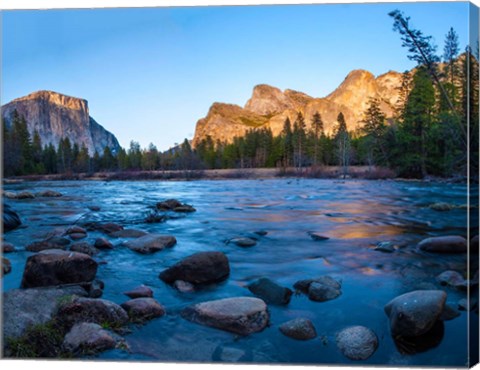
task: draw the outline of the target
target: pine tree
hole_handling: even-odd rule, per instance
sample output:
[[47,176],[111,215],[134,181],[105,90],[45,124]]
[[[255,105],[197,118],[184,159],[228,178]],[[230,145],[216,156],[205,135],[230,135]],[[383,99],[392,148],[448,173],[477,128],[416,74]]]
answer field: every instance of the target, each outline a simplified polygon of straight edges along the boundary
[[337,148],[336,152],[338,160],[339,165],[342,169],[342,173],[344,178],[345,178],[348,172],[348,167],[350,163],[351,157],[351,139],[349,134],[344,116],[342,112],[340,112],[337,118],[338,123],[335,134],[335,140]]
[[367,144],[366,151],[369,161],[369,165],[374,164],[384,164],[388,165],[388,160],[387,149],[384,141],[386,129],[385,120],[385,116],[380,108],[380,103],[378,99],[371,98],[369,101],[369,105],[364,114],[363,123],[364,124],[361,131],[366,137],[364,139]]
[[291,166],[292,162],[294,148],[293,145],[293,135],[292,131],[291,122],[289,118],[287,117],[284,123],[284,126],[282,131],[283,145],[283,157],[284,167],[288,167]]
[[[314,155],[313,163],[316,167],[319,161],[319,156],[321,153],[321,147],[319,150],[320,141],[320,137],[324,135],[324,127],[322,119],[320,114],[317,110],[313,115],[312,120],[312,124],[311,124],[313,132],[314,148],[314,152],[313,157]],[[321,164],[321,160],[320,158],[320,162]]]
[[303,164],[303,153],[304,155],[306,137],[305,130],[305,123],[304,118],[301,112],[297,112],[297,117],[294,123],[293,134],[294,158],[294,164],[297,168],[301,168]]

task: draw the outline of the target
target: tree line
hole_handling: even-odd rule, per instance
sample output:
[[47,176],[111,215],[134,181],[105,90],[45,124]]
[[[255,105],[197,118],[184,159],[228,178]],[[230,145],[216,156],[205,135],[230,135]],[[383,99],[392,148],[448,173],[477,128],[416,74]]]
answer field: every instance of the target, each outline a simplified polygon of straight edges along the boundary
[[250,129],[244,136],[236,137],[230,142],[215,141],[208,135],[193,148],[188,140],[165,152],[159,151],[153,143],[142,149],[138,142],[132,141],[129,148],[113,152],[108,146],[101,153],[90,154],[85,146],[70,142],[69,138],[63,138],[57,147],[51,144],[43,145],[37,131],[30,135],[24,118],[14,111],[9,128],[3,123],[4,176],[16,175],[145,170],[183,170],[273,167],[287,169],[320,168],[332,165],[339,166],[343,175],[348,175],[348,167],[353,165],[378,166],[392,169],[399,177],[422,178],[428,175],[443,176],[466,175],[468,151],[470,147],[470,173],[478,177],[478,47],[474,53],[469,46],[461,54],[457,35],[453,27],[447,33],[442,57],[438,57],[431,39],[409,25],[409,19],[397,10],[389,14],[394,20],[394,29],[401,35],[402,45],[408,49],[408,57],[418,63],[415,69],[403,73],[395,117],[387,119],[381,109],[381,102],[377,99],[370,99],[360,129],[349,131],[343,113],[338,114],[336,125],[332,133],[326,134],[321,114],[316,111],[307,130],[304,115],[299,111],[293,123],[287,117],[280,135],[274,136],[269,128]]

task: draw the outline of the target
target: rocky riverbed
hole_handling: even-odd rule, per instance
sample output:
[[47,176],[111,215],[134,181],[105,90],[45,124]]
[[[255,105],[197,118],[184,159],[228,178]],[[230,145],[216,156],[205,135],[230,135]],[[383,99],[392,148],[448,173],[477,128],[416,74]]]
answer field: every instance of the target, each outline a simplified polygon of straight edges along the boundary
[[[346,181],[295,179],[175,182],[27,182],[3,186],[9,221],[16,221],[14,210],[23,224],[4,234],[2,269],[5,354],[12,357],[89,357],[120,360],[337,364],[352,363],[363,364],[463,366],[467,363],[467,324],[478,325],[478,294],[468,299],[467,292],[478,290],[478,238],[468,243],[466,229],[467,211],[466,186],[458,184],[382,181]],[[467,251],[471,252],[473,262],[467,270]]]

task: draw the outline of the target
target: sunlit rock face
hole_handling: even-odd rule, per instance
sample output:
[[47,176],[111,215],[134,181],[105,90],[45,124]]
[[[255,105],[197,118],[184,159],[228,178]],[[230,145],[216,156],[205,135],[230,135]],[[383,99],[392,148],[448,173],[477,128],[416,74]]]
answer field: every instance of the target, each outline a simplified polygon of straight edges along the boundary
[[249,130],[253,128],[269,128],[275,136],[281,134],[286,118],[290,119],[292,126],[299,112],[304,116],[306,128],[310,129],[313,116],[317,111],[321,115],[326,133],[331,135],[336,129],[338,113],[343,112],[349,130],[355,130],[363,126],[364,112],[368,108],[370,99],[378,99],[381,109],[388,119],[393,117],[400,98],[399,89],[401,85],[402,73],[390,71],[377,77],[365,70],[354,70],[347,75],[345,79],[335,91],[323,98],[315,98],[301,92],[287,89],[283,91],[275,87],[263,84],[254,87],[251,98],[247,102],[244,108],[234,105],[219,103],[214,103],[206,116],[197,122],[193,146],[195,146],[209,135],[215,143],[218,140],[232,143],[234,137],[243,136]]
[[13,114],[15,110],[26,119],[28,129],[31,135],[37,130],[42,141],[42,145],[53,144],[56,148],[60,140],[65,137],[68,137],[72,143],[76,143],[80,146],[84,144],[92,156],[96,151],[101,154],[106,146],[110,147],[114,152],[118,150],[120,146],[116,138],[113,134],[106,130],[91,117],[89,115],[88,100],[68,96],[50,91],[38,91],[26,96],[14,100],[2,107],[2,117],[7,126],[11,125]]

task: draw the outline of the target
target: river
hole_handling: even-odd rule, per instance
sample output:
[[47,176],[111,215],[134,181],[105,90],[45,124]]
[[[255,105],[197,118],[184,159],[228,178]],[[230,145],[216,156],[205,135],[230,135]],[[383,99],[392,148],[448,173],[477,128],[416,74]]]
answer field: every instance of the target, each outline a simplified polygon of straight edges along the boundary
[[[61,192],[63,197],[5,201],[20,214],[25,227],[8,233],[3,238],[17,247],[18,252],[6,255],[12,261],[13,271],[2,279],[4,291],[19,287],[26,258],[31,254],[23,248],[32,241],[40,240],[55,228],[91,221],[113,221],[126,227],[176,236],[177,246],[151,255],[138,254],[120,245],[124,239],[112,239],[116,249],[100,252],[95,258],[100,263],[97,278],[105,282],[104,298],[120,304],[129,299],[122,293],[143,283],[152,288],[156,299],[166,307],[168,315],[134,327],[126,337],[131,351],[111,350],[98,355],[98,359],[176,362],[215,362],[225,358],[220,353],[242,353],[241,361],[259,363],[319,364],[354,364],[339,352],[335,344],[335,334],[346,326],[363,325],[372,329],[379,338],[379,348],[368,360],[354,363],[396,366],[466,366],[468,316],[465,310],[454,320],[444,322],[443,332],[429,348],[417,348],[406,353],[398,348],[392,338],[384,307],[392,298],[409,291],[434,285],[448,292],[447,303],[455,305],[466,293],[437,285],[434,277],[446,270],[466,271],[466,255],[437,255],[418,252],[415,245],[427,236],[450,235],[466,235],[466,185],[425,182],[290,179],[166,182],[149,181],[127,182],[76,181],[52,182],[28,182],[4,185],[4,190],[36,192],[49,189]],[[288,306],[269,306],[271,325],[262,332],[243,337],[186,321],[178,315],[181,309],[193,303],[233,296],[252,296],[246,285],[261,277],[267,277],[290,289],[296,281],[328,274],[342,282],[342,295],[336,299],[321,303],[311,301],[303,295],[294,295]],[[159,279],[159,273],[182,258],[198,251],[223,251],[230,261],[231,273],[227,281],[194,293],[180,293]],[[175,198],[194,206],[197,212],[179,216],[162,223],[148,224],[142,221],[155,203],[168,198]],[[316,327],[318,338],[308,341],[296,341],[285,336],[277,329],[281,323],[297,317],[308,317]],[[225,241],[236,236],[248,235],[259,230],[268,231],[253,248],[242,248]],[[376,243],[390,240],[397,248],[392,254],[373,250]],[[444,212],[435,211],[428,206],[439,202],[457,205],[454,209]],[[314,241],[307,233],[313,231],[329,237],[327,241]],[[102,234],[90,231],[87,240],[92,242]],[[478,326],[478,314],[471,314],[471,321]],[[90,211],[88,206],[99,206],[100,211]]]

